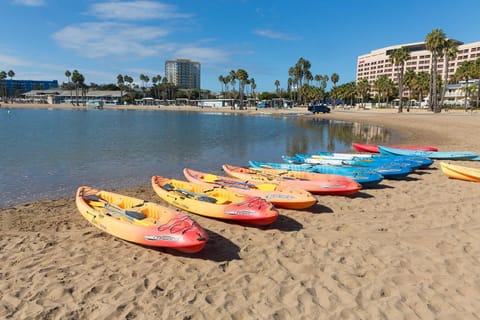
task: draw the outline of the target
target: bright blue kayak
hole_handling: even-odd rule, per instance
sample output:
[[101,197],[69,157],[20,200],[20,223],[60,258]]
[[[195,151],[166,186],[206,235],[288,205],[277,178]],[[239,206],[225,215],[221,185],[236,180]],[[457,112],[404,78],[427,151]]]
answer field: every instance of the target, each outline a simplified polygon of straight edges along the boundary
[[425,168],[429,166],[433,163],[433,160],[424,157],[412,156],[404,156],[388,155],[378,154],[356,153],[344,153],[322,152],[317,152],[314,157],[318,156],[326,158],[349,160],[355,160],[365,162],[373,161],[374,162],[382,162],[400,164],[409,166],[413,169],[421,168]]
[[379,173],[387,179],[400,179],[405,177],[413,171],[410,166],[406,164],[401,165],[393,162],[389,163],[381,161],[377,162],[372,161],[352,160],[330,159],[325,159],[321,157],[317,157],[307,154],[297,154],[296,156],[290,157],[284,156],[283,159],[289,163],[304,163],[312,165],[327,166],[331,166],[344,168],[357,167],[362,167]]
[[362,185],[363,187],[377,184],[383,180],[383,176],[379,173],[366,168],[352,167],[321,166],[317,165],[301,164],[278,163],[254,161],[249,161],[250,166],[253,168],[265,168],[286,170],[295,171],[303,171],[320,173],[327,174],[337,174],[351,178]]
[[453,151],[449,152],[441,151],[432,151],[410,150],[402,149],[379,146],[379,150],[381,154],[392,155],[416,156],[425,157],[432,159],[455,160],[471,160],[480,156],[476,152],[457,152]]

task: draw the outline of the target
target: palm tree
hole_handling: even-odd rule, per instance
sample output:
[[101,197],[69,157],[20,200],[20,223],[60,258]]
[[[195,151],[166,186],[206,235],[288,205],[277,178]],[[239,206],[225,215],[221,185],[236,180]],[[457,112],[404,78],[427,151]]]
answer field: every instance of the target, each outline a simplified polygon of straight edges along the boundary
[[461,43],[459,41],[452,39],[447,39],[445,43],[445,45],[443,49],[444,63],[444,74],[443,83],[440,101],[440,106],[443,107],[446,92],[446,88],[448,83],[449,71],[449,63],[450,59],[455,59],[457,56],[458,51],[458,47]]
[[68,70],[65,71],[65,76],[67,77],[68,85],[70,88],[70,103],[72,99],[72,91],[70,78],[72,74],[70,74],[72,73]]
[[412,92],[414,89],[414,84],[416,76],[416,73],[411,69],[407,69],[407,71],[405,72],[403,81],[405,86],[408,88],[408,96],[407,113],[410,109],[411,105],[411,98]]
[[[331,80],[333,84],[333,88],[332,92],[335,92],[336,83],[339,81],[339,75],[337,73],[333,73],[330,77],[330,81]],[[333,100],[333,106],[335,109],[336,103],[336,97],[334,96],[332,96]]]
[[455,78],[458,80],[464,80],[465,82],[465,86],[464,93],[465,91],[464,102],[464,107],[465,111],[467,111],[468,105],[468,98],[469,94],[468,85],[468,81],[471,79],[474,72],[475,62],[473,61],[463,61],[457,69],[455,74]]
[[71,76],[72,81],[75,85],[76,97],[76,105],[79,106],[79,101],[78,97],[79,91],[79,87],[82,81],[82,77],[83,77],[79,72],[79,71],[75,69],[72,74],[72,78]]
[[254,78],[251,78],[250,80],[250,84],[253,100],[254,98],[254,103],[256,99],[255,95],[256,83]]
[[410,54],[407,47],[403,46],[401,48],[393,50],[390,56],[390,62],[400,68],[397,68],[398,71],[397,76],[398,82],[399,102],[399,106],[398,111],[399,113],[403,112],[402,104],[403,96],[403,78],[405,62],[410,58]]
[[219,75],[218,80],[221,84],[221,91],[223,94],[224,96],[224,77],[223,75]]
[[119,74],[117,76],[117,85],[120,89],[121,94],[120,96],[119,103],[121,104],[123,97],[123,91],[125,86],[124,82],[125,83],[123,75]]
[[383,93],[387,91],[387,85],[389,79],[386,75],[382,75],[376,79],[374,83],[374,88],[378,95],[378,101],[379,105],[381,103],[381,99],[383,95]]
[[429,105],[430,109],[436,113],[440,112],[442,110],[438,107],[437,86],[437,67],[438,57],[441,56],[445,46],[446,40],[446,36],[444,32],[440,29],[433,29],[426,37],[425,41],[427,49],[432,53],[432,57],[430,90],[431,94],[430,93]]
[[477,58],[474,62],[473,71],[472,73],[475,78],[478,79],[477,83],[477,87],[476,94],[477,92],[476,99],[476,106],[477,110],[479,108],[480,96],[480,58]]
[[229,80],[231,85],[232,85],[232,93],[231,97],[233,98],[234,96],[236,80],[237,78],[236,71],[232,70],[231,70],[228,77]]
[[15,72],[13,70],[9,70],[7,74],[8,74],[8,77],[10,77],[11,83],[11,91],[10,96],[13,103],[13,97],[15,93],[14,89],[13,80],[14,75],[15,77]]
[[5,71],[1,71],[0,74],[0,83],[3,83],[3,99],[5,102],[6,92],[6,84],[5,80],[7,77],[7,73]]
[[279,90],[280,82],[279,80],[275,80],[274,84],[276,88],[276,92],[278,96],[279,94]]
[[366,78],[362,78],[357,82],[356,87],[357,93],[360,95],[361,99],[361,104],[363,108],[364,106],[364,99],[370,89],[370,85],[367,79]]
[[238,69],[236,72],[236,77],[239,81],[239,85],[240,101],[240,110],[244,110],[243,109],[244,91],[245,85],[248,79],[248,74],[245,70],[241,69]]
[[123,77],[125,82],[128,83],[128,91],[130,99],[130,102],[133,102],[134,98],[134,94],[132,88],[132,84],[134,81],[133,77],[132,77],[128,75],[124,75],[124,77]]
[[430,78],[431,78],[429,73],[424,71],[420,71],[422,72],[417,73],[413,84],[414,91],[418,92],[419,96],[418,99],[421,104],[423,101],[424,93],[425,93],[429,90],[430,82]]

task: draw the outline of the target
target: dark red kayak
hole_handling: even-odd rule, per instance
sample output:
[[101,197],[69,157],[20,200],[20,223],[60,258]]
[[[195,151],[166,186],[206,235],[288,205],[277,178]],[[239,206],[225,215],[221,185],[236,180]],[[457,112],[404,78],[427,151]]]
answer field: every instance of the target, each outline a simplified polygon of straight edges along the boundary
[[[379,152],[378,145],[369,144],[365,144],[353,143],[352,145],[354,149],[360,152],[380,153]],[[389,147],[396,148],[410,150],[435,151],[439,151],[436,147],[430,146],[391,146]]]

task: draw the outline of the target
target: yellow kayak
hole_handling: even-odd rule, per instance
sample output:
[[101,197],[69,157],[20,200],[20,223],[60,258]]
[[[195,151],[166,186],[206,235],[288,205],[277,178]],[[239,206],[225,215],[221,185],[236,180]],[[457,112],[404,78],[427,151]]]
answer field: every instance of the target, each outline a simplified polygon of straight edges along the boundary
[[266,181],[237,179],[237,178],[221,176],[185,168],[183,172],[187,180],[191,182],[210,185],[211,186],[221,186],[232,191],[247,195],[261,197],[267,200],[277,207],[292,209],[303,209],[308,208],[317,203],[317,201],[310,192],[303,190],[305,189],[295,188],[278,184],[273,182],[265,183]]
[[76,205],[83,217],[93,225],[103,231],[124,240],[148,246],[166,247],[189,253],[198,252],[204,247],[208,238],[206,231],[186,214],[157,204],[140,199],[102,190],[98,190],[87,186],[78,187],[76,195]]
[[458,165],[451,164],[443,162],[440,162],[441,169],[445,175],[451,178],[465,180],[467,181],[480,182],[480,169],[467,167]]
[[158,176],[153,176],[151,182],[154,190],[158,196],[170,204],[187,211],[200,215],[215,218],[241,222],[254,225],[267,225],[273,223],[277,218],[279,214],[278,210],[269,202],[259,197],[246,196],[218,186],[214,186],[195,183]]

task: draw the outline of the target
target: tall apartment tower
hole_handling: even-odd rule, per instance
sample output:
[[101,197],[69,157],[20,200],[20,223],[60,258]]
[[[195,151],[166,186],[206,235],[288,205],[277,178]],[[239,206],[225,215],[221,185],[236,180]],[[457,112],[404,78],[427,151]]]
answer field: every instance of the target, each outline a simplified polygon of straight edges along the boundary
[[196,89],[200,90],[200,63],[186,59],[178,59],[174,60],[167,60],[165,63],[165,76],[169,82],[174,84],[180,87],[188,89]]

